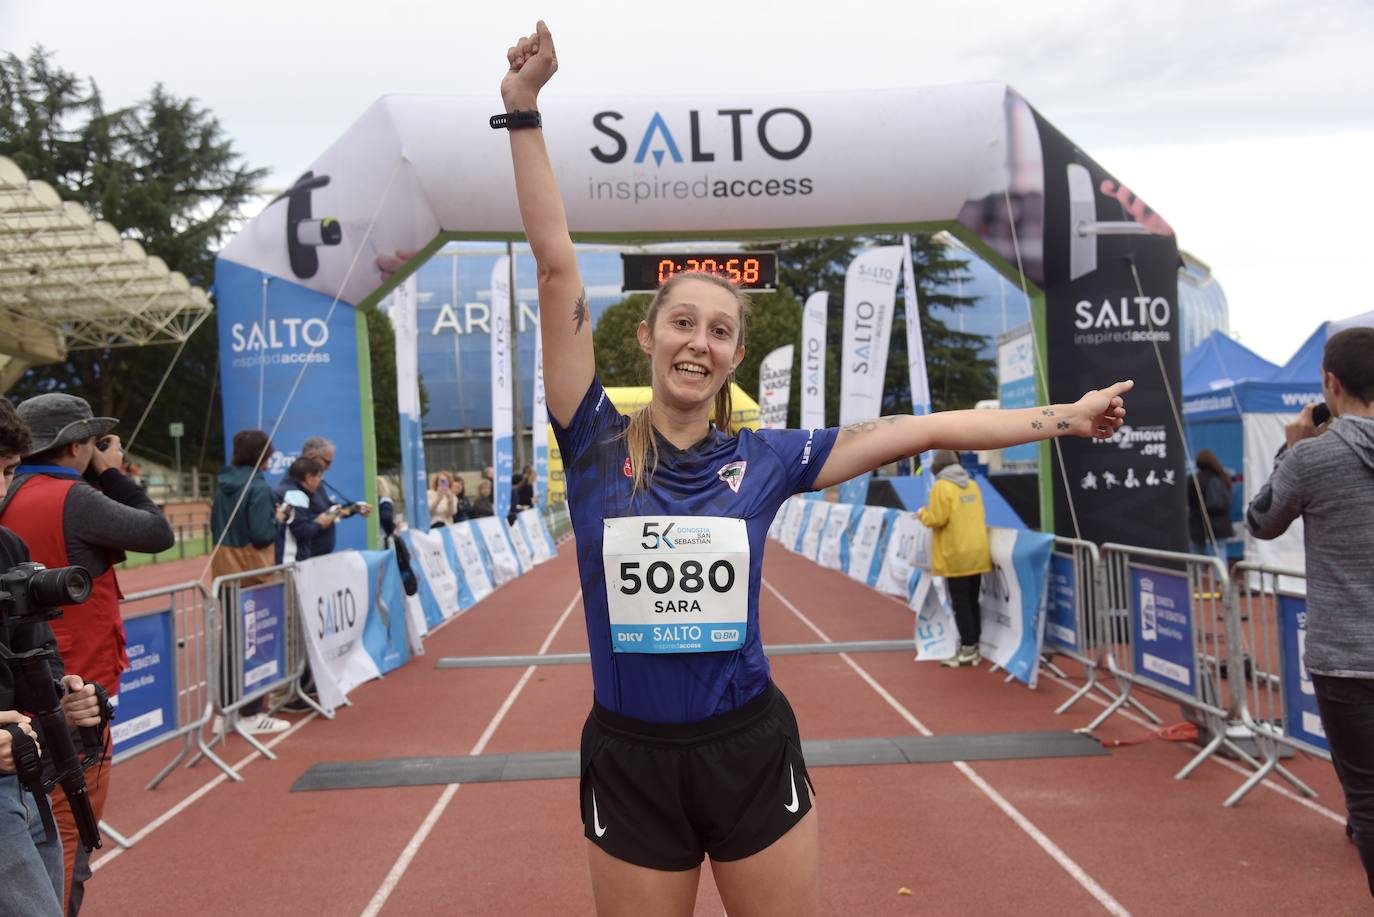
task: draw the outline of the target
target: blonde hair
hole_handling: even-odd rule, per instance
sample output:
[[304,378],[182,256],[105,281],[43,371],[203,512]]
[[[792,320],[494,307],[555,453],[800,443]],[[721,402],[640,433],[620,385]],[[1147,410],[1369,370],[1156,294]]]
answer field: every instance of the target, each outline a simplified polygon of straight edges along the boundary
[[438,491],[438,483],[441,476],[447,478],[452,486],[455,479],[453,474],[445,470],[441,470],[431,474],[429,481],[429,490]]
[[[651,415],[652,401],[630,415],[629,422],[621,435],[626,442],[633,479],[633,493],[637,494],[648,487],[659,460],[659,450],[654,434]],[[659,287],[648,307],[644,318],[652,338],[655,322],[668,294],[678,285],[686,280],[695,280],[712,284],[731,293],[739,308],[739,325],[736,342],[736,349],[744,344],[751,304],[746,293],[728,280],[715,274],[699,272],[684,272],[676,274]],[[732,373],[715,393],[713,421],[716,428],[728,434],[733,432]]]

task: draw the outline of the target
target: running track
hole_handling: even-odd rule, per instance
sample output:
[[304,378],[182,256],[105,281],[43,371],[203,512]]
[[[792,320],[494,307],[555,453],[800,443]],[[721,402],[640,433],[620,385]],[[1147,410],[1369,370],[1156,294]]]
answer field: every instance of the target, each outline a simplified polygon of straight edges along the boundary
[[[257,759],[240,739],[231,740],[226,760],[241,763],[245,783],[229,783],[207,764],[179,770],[152,793],[141,788],[172,752],[157,750],[116,767],[105,820],[139,842],[131,850],[98,850],[85,915],[226,915],[589,914],[592,910],[574,779],[293,793],[290,786],[316,762],[392,757],[575,750],[591,696],[590,667],[436,669],[438,657],[585,652],[573,546],[567,542],[556,560],[505,586],[429,637],[426,656],[356,691],[334,722],[304,716],[272,743],[279,761]],[[1310,803],[1269,783],[1230,811],[1219,804],[1244,778],[1229,762],[1207,763],[1184,783],[1172,779],[1192,749],[1157,740],[1115,748],[1105,757],[812,769],[822,830],[822,889],[827,914],[1364,914],[1372,911],[1357,857],[1345,838],[1339,789],[1327,763],[1303,758],[1288,763],[1322,795]],[[790,698],[806,739],[1071,729],[1086,724],[1101,707],[1085,699],[1061,718],[1051,712],[1077,684],[1046,676],[1034,692],[981,668],[953,670],[913,662],[910,652],[783,656],[773,660],[775,679]],[[768,643],[910,639],[913,619],[904,605],[769,543],[760,610]],[[1138,738],[1147,727],[1117,716],[1097,732],[1104,741]],[[696,913],[724,913],[705,869]],[[1176,706],[1150,702],[1167,723],[1179,720]]]

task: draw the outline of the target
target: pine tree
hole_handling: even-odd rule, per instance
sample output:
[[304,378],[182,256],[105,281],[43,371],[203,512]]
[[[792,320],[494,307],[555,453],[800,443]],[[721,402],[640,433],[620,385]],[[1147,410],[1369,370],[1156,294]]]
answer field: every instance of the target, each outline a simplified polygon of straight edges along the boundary
[[[97,219],[108,221],[198,287],[211,288],[216,251],[243,221],[243,210],[267,171],[246,166],[215,116],[193,99],[180,99],[156,84],[146,98],[126,108],[107,111],[95,80],[84,80],[54,64],[51,52],[36,47],[25,60],[12,53],[0,57],[0,154],[12,158],[29,177],[51,183],[64,200],[79,202]],[[10,394],[16,401],[46,391],[67,391],[87,398],[96,414],[121,417],[120,432],[127,440],[177,350],[174,345],[73,351],[65,363],[31,368]],[[167,430],[170,421],[185,421],[184,456],[213,468],[224,454],[217,374],[218,350],[216,324],[212,316],[193,334],[137,439],[136,452],[169,463],[173,449]]]

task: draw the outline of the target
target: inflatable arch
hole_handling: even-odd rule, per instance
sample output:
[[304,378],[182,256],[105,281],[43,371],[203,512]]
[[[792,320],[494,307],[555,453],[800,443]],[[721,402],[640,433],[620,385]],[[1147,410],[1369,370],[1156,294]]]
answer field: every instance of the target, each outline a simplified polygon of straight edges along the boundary
[[[550,98],[544,125],[575,241],[636,242],[678,238],[748,240],[892,231],[949,231],[1008,276],[1025,280],[1036,327],[1042,392],[1060,402],[1118,378],[1135,377],[1128,430],[1108,444],[1063,442],[1064,473],[1042,451],[1044,521],[1062,533],[1073,534],[1067,487],[1084,537],[1166,548],[1186,548],[1183,447],[1165,390],[1179,393],[1176,239],[1167,223],[1038,114],[1017,92],[999,83],[865,92],[662,98]],[[522,238],[506,137],[486,125],[498,103],[491,97],[389,96],[375,103],[220,253],[216,276],[226,439],[243,427],[270,428],[290,399],[275,438],[281,453],[270,471],[280,475],[306,435],[327,435],[339,448],[330,479],[345,494],[374,499],[375,461],[365,328],[353,305],[377,301],[447,240]],[[376,260],[382,255],[419,252],[396,276],[384,280]],[[361,530],[345,526],[339,543],[363,545]]]

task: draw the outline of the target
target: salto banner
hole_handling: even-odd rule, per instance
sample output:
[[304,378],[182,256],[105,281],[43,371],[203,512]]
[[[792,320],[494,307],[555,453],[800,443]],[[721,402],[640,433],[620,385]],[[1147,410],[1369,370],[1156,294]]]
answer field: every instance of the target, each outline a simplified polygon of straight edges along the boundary
[[800,429],[819,429],[825,427],[825,381],[828,292],[821,291],[810,295],[806,301],[803,313],[802,331]]
[[866,249],[852,261],[846,272],[841,375],[841,397],[839,419],[842,426],[879,417],[882,413],[882,398],[896,288],[903,251],[901,245]]
[[[359,371],[366,362],[367,340],[363,313],[298,284],[220,259],[216,267],[217,317],[225,444],[240,430],[257,429],[269,432],[277,449],[264,472],[270,486],[276,486],[308,437],[322,435],[336,443],[336,453],[326,479],[343,494],[360,495],[375,505],[375,463],[370,378]],[[357,517],[338,523],[337,549],[367,547],[368,525]]]
[[407,523],[412,530],[427,531],[429,527],[427,481],[422,432],[419,390],[417,308],[417,277],[413,274],[394,290],[389,314],[395,334],[395,356],[403,474],[402,481]]
[[547,504],[548,494],[549,450],[549,430],[546,398],[544,384],[542,334],[536,329],[535,338],[536,342],[534,379],[531,422],[535,474],[534,491],[534,508],[542,509]]
[[[908,372],[911,392],[912,414],[918,416],[931,413],[931,401],[921,325],[918,294],[912,261],[910,235],[904,234],[902,249],[906,338],[908,357]],[[927,457],[923,455],[921,461],[922,468],[928,466]]]
[[759,395],[760,429],[780,429],[786,427],[795,346],[789,344],[777,348],[765,356],[760,363]]
[[494,476],[492,497],[495,517],[504,520],[510,511],[511,487],[513,468],[513,389],[511,381],[511,344],[510,313],[511,292],[509,284],[510,259],[504,256],[496,260],[491,277],[492,331],[490,335],[493,462]]

